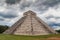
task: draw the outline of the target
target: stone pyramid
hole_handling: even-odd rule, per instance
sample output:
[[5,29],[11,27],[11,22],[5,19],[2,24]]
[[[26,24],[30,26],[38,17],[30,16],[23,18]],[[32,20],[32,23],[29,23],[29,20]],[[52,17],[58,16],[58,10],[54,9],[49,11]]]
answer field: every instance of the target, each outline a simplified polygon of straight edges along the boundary
[[37,14],[32,11],[28,11],[24,13],[22,18],[13,25],[12,26],[12,27],[5,31],[4,34],[9,34],[22,35],[44,35],[53,34],[57,34],[57,32],[55,31],[50,27],[42,20],[38,17],[35,15]]

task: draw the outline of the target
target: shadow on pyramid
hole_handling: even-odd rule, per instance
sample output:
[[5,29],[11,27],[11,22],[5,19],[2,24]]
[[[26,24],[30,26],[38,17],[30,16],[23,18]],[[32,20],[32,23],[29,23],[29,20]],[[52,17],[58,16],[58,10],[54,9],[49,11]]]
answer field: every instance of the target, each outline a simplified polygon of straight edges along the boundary
[[57,32],[51,28],[42,20],[38,17],[37,18],[36,13],[33,13],[35,12],[28,10],[30,11],[28,11],[23,14],[24,16],[18,21],[13,25],[12,26],[12,27],[5,31],[4,34],[8,34],[21,35],[44,35],[53,34],[57,34]]

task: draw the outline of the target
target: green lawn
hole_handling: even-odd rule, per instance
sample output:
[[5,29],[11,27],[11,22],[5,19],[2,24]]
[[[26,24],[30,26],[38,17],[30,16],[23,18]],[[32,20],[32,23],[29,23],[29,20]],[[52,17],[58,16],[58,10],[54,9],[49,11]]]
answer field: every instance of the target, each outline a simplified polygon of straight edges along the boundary
[[46,38],[53,37],[60,37],[60,34],[56,34],[46,35],[41,36],[43,35],[37,36],[28,36],[18,35],[20,36],[16,35],[12,35],[0,34],[0,40],[45,40]]

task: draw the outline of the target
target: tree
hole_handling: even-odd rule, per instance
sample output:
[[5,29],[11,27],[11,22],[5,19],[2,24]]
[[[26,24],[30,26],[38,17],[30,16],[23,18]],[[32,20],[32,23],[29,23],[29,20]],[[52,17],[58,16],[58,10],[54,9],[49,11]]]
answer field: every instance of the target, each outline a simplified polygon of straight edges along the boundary
[[5,25],[6,26],[0,25],[0,33],[2,33],[9,28],[9,27]]
[[55,30],[59,33],[60,33],[60,30]]

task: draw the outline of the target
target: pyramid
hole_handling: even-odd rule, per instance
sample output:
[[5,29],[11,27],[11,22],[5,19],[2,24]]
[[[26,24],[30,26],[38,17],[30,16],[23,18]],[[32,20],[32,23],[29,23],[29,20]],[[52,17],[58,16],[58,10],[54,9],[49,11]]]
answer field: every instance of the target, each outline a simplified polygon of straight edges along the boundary
[[8,34],[21,35],[45,35],[52,34],[56,34],[58,33],[49,26],[41,19],[38,17],[37,16],[35,12],[28,10],[30,11],[28,11],[24,13],[22,18],[21,18],[13,25],[12,26],[12,27],[5,31],[4,34]]

